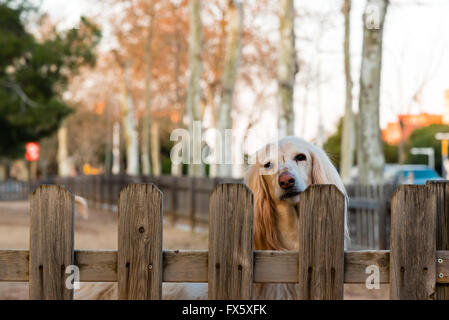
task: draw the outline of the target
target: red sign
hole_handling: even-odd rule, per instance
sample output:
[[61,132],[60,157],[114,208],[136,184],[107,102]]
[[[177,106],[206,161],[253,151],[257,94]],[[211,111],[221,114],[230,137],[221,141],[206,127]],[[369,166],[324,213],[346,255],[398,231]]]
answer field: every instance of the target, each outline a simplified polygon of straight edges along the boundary
[[28,142],[30,143],[26,143],[26,152],[25,157],[27,161],[31,161],[30,162],[39,160],[40,154],[40,148],[38,143],[36,142]]

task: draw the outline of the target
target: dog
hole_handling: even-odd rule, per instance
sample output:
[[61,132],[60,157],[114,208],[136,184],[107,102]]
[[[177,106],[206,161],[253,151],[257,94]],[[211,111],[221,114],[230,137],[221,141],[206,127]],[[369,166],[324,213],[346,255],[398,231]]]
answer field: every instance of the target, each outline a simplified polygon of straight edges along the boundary
[[[298,242],[297,207],[301,193],[305,191],[308,186],[315,184],[334,184],[344,195],[347,200],[347,194],[343,183],[337,171],[324,151],[300,138],[289,136],[274,144],[268,144],[256,154],[256,163],[251,166],[247,174],[245,181],[254,194],[254,249],[259,250],[297,250]],[[349,242],[349,234],[347,225],[345,222],[345,242]]]
[[[337,171],[324,151],[300,138],[290,136],[284,138],[273,144],[269,144],[260,150],[256,156],[256,162],[250,168],[245,180],[254,195],[254,250],[293,250],[297,252],[299,243],[298,204],[302,193],[311,185],[318,184],[334,184],[344,195],[347,203],[347,194],[343,183]],[[253,284],[253,299],[282,300],[296,299],[298,295],[298,284]],[[349,233],[347,225],[347,210],[345,210],[345,248],[349,245]]]
[[[254,250],[298,250],[299,235],[298,216],[298,204],[302,194],[312,184],[334,184],[347,198],[344,185],[337,171],[324,151],[300,138],[290,136],[280,140],[276,143],[269,144],[257,152],[254,163],[249,169],[245,178],[245,182],[252,191],[254,196]],[[298,284],[253,284],[253,300],[279,300],[296,299],[298,295]],[[194,284],[164,283],[163,288],[163,299],[208,299],[207,283]],[[93,296],[107,298],[117,292],[109,287],[90,286],[91,293],[78,298],[88,298]],[[349,237],[346,213],[345,216],[345,248],[349,242]]]

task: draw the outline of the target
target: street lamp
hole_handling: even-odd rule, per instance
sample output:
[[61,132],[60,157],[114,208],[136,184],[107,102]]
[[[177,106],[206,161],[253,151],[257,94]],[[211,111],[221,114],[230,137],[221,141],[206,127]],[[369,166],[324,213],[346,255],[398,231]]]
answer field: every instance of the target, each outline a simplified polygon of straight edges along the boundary
[[411,152],[413,155],[424,155],[428,156],[428,166],[433,169],[435,169],[435,152],[433,148],[413,148],[412,147]]
[[447,174],[449,165],[448,162],[448,158],[449,138],[449,133],[437,133],[435,136],[436,139],[442,141],[442,152],[441,150],[442,156],[442,170],[443,178],[447,180]]

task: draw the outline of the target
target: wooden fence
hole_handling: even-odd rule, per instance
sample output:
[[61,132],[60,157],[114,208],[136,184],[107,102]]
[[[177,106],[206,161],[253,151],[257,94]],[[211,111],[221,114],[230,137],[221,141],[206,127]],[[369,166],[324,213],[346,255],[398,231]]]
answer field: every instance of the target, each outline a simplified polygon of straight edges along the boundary
[[73,299],[73,290],[67,288],[66,267],[73,265],[79,266],[81,282],[118,282],[119,299],[160,299],[162,295],[162,282],[208,282],[210,299],[251,299],[253,283],[299,283],[300,299],[343,299],[343,283],[366,283],[368,266],[379,267],[381,283],[390,283],[391,299],[449,299],[449,182],[438,182],[422,186],[401,186],[391,199],[391,251],[343,251],[344,197],[334,185],[311,186],[302,196],[299,207],[299,251],[253,251],[253,195],[243,184],[225,184],[217,186],[210,195],[209,210],[209,251],[164,251],[162,243],[163,194],[154,184],[139,184],[129,185],[121,191],[118,202],[119,219],[118,226],[118,251],[98,251],[74,250],[74,196],[61,185],[41,185],[30,197],[30,250],[0,250],[0,281],[29,281],[31,299]]
[[[217,178],[216,179],[166,176],[155,177],[149,176],[137,176],[118,175],[114,176],[82,176],[71,178],[55,178],[44,181],[38,181],[29,183],[17,182],[0,183],[0,200],[25,200],[32,191],[39,185],[43,183],[64,185],[75,194],[79,195],[87,199],[90,207],[102,207],[117,211],[117,201],[120,190],[130,183],[152,183],[158,186],[163,193],[164,201],[164,216],[169,217],[173,221],[182,221],[189,224],[192,229],[197,225],[208,223],[209,219],[209,195],[217,185],[225,183],[242,183],[242,180]],[[389,232],[390,200],[397,186],[393,185],[372,185],[368,186],[354,185],[347,185],[347,191],[350,199],[349,204],[349,222],[351,238],[351,249],[377,249],[384,250],[389,248]]]

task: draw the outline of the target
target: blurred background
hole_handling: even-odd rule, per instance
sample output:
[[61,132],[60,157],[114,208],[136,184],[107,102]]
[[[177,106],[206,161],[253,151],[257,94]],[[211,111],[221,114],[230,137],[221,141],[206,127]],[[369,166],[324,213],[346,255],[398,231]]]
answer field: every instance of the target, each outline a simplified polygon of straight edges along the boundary
[[[116,248],[116,203],[118,192],[129,182],[154,182],[164,193],[164,210],[172,223],[163,237],[166,248],[207,248],[208,193],[219,183],[229,181],[241,182],[250,155],[267,143],[286,135],[296,135],[314,143],[326,151],[342,176],[350,197],[350,223],[353,249],[387,249],[389,245],[389,200],[397,186],[404,183],[425,184],[428,180],[447,179],[449,135],[449,61],[446,56],[449,45],[448,1],[442,0],[335,0],[244,0],[0,0],[0,201],[0,247],[28,247],[28,194],[40,183],[61,183],[89,201],[90,211],[88,221],[78,218],[76,245],[83,248]],[[201,121],[202,136],[192,138],[191,144],[199,143],[203,155],[212,159],[220,143],[215,133],[232,129],[232,166],[211,161],[207,164],[174,164],[169,156],[179,138],[171,138],[172,130],[182,128],[193,134],[194,121]],[[0,295],[15,297],[14,288],[0,288]]]

